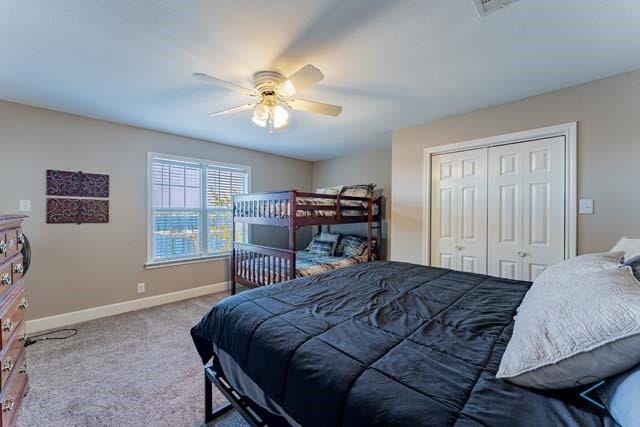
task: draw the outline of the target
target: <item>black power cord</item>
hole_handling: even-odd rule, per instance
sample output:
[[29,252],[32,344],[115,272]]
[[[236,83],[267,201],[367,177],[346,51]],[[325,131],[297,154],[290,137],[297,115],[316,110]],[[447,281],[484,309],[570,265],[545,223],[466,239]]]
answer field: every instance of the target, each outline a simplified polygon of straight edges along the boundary
[[[47,332],[31,336],[26,338],[24,346],[26,347],[41,341],[54,340],[62,340],[70,338],[78,334],[78,330],[74,328],[66,328]],[[24,233],[20,237],[23,245],[21,253],[23,258],[22,263],[24,268],[23,274],[25,276],[30,266],[31,258],[31,246],[29,240]],[[69,333],[60,337],[55,335],[63,332]]]
[[[34,344],[41,341],[54,340],[62,340],[70,338],[78,334],[78,329],[72,328],[66,328],[53,331],[43,333],[31,336],[26,339],[24,346],[26,347]],[[69,333],[63,336],[55,336],[55,335],[63,332]]]

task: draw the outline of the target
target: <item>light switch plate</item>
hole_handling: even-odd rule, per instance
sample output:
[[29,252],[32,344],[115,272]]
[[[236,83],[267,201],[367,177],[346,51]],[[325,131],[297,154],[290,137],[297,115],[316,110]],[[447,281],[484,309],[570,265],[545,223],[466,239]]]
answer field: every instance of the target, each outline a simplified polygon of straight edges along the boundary
[[31,200],[20,200],[19,203],[19,211],[22,212],[30,212],[31,210]]
[[142,282],[137,284],[137,291],[139,294],[147,292],[146,291],[146,287],[144,282]]
[[580,199],[579,204],[579,214],[593,214],[593,199]]

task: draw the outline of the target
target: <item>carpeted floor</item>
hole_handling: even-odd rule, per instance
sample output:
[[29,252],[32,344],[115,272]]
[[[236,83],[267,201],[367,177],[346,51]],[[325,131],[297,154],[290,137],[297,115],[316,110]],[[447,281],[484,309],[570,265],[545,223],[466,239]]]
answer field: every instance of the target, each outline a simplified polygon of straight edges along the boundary
[[[132,426],[181,426],[194,427],[203,425],[203,395],[204,389],[203,368],[191,340],[189,330],[213,304],[225,294],[216,294],[75,325],[80,332],[68,340],[39,342],[27,348],[30,380],[30,391],[24,402],[18,421],[19,427]],[[233,427],[246,426],[241,417],[234,411],[218,422],[216,426]],[[223,402],[223,397],[214,389],[215,400]]]

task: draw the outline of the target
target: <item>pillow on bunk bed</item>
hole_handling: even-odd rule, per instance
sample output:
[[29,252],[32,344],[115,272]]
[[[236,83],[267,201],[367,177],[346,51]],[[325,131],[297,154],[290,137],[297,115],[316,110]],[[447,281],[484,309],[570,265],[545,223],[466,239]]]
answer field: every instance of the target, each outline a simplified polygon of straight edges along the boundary
[[[315,193],[319,194],[332,195],[339,195],[343,189],[343,185],[334,186],[325,188],[317,188]],[[331,199],[318,198],[314,198],[310,200],[312,200],[312,204],[321,205],[332,205],[335,201]]]
[[332,244],[330,256],[334,256],[338,242],[341,236],[340,234],[336,234],[327,232],[322,232],[319,234],[314,236],[312,240],[307,247],[305,251],[310,251],[314,242],[318,241],[321,242],[327,242]]
[[[346,186],[342,189],[341,196],[358,197],[373,197],[374,190],[377,185],[373,183],[369,183],[371,184],[366,184]],[[352,206],[357,207],[366,206],[366,203],[354,200],[345,200],[341,202],[341,206]]]
[[337,256],[350,257],[354,257],[361,256],[367,253],[367,239],[359,236],[347,235],[341,236],[341,238],[336,249],[335,254]]
[[331,256],[334,245],[332,242],[313,239],[307,250],[310,254],[326,256]]

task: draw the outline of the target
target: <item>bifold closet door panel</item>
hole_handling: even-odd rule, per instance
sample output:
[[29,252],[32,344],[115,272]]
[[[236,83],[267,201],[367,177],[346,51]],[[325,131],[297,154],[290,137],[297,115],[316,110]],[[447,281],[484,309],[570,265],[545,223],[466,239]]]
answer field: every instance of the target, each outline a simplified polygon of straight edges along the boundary
[[431,265],[471,272],[486,274],[486,218],[487,206],[486,202],[487,152],[486,148],[455,153],[432,156],[431,220]]
[[512,279],[533,281],[546,267],[564,259],[565,173],[565,150],[564,137],[556,137],[489,148],[488,207],[488,274]]
[[488,154],[488,259],[488,274],[511,279],[520,279],[522,275],[522,261],[519,254],[523,246],[523,229],[522,225],[523,209],[522,195],[523,191],[522,169],[524,164],[521,144],[511,144],[490,148]]
[[524,241],[523,252],[523,280],[532,281],[548,266],[564,260],[565,250],[565,149],[564,137],[557,137],[523,143],[523,157],[525,164],[523,180],[523,237]]
[[458,167],[456,154],[446,154],[432,157],[431,220],[431,265],[445,268],[458,269],[455,246],[457,245],[458,234],[457,229],[457,183]]
[[459,270],[483,274],[487,272],[487,181],[487,149],[459,152],[460,177],[458,181],[458,194],[457,192],[459,210],[458,215],[458,244]]

